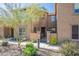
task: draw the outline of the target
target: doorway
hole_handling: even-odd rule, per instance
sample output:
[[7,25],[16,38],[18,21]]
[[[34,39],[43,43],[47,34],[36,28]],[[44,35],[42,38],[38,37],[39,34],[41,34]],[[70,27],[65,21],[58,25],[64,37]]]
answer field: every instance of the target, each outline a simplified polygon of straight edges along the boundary
[[15,29],[11,28],[11,37],[14,37],[14,30]]
[[4,28],[4,36],[5,38],[9,38],[14,37],[14,29],[13,28],[5,27]]
[[47,42],[46,36],[47,32],[46,34],[46,28],[45,27],[41,27],[40,39],[40,42]]

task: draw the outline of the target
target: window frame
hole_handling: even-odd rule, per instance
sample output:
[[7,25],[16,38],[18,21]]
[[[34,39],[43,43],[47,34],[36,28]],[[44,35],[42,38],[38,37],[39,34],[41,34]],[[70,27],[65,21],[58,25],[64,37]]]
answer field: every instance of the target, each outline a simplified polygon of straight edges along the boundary
[[[25,28],[26,27],[19,27],[19,36],[23,38],[23,36],[24,38],[26,34],[24,34],[23,35],[24,31],[26,33]],[[21,30],[20,31],[20,29],[21,29]]]
[[[72,25],[72,39],[74,40],[78,40],[79,39],[79,25]],[[78,31],[77,33],[78,37],[78,38],[73,38],[73,26],[78,26],[77,32]]]
[[34,34],[35,33],[37,33],[37,28],[35,26],[33,29]]
[[79,11],[77,14],[75,11],[75,4],[77,3],[73,3],[73,13],[77,15],[79,15]]

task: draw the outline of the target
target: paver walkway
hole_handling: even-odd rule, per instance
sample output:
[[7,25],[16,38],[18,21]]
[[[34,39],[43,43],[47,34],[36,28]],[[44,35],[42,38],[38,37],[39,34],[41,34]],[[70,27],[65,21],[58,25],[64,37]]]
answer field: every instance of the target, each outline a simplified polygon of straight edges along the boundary
[[41,56],[62,56],[64,55],[59,52],[48,49],[42,48],[41,48],[37,50],[39,51],[37,53]]
[[[52,50],[52,49],[57,51],[58,50],[60,49],[60,46],[53,46],[55,45],[52,46],[48,44],[44,43],[40,43],[40,48],[44,48]],[[9,44],[19,44],[17,42],[13,42],[9,41]],[[20,44],[25,46],[27,43],[31,43],[29,42],[23,42]],[[33,43],[36,48],[38,45],[38,43]]]
[[[37,53],[38,53],[39,56],[61,56],[62,55],[59,51],[60,47],[58,46],[51,46],[48,44],[44,43],[40,43],[40,48],[39,48]],[[1,55],[4,56],[19,56],[17,55],[21,56],[22,54],[18,52],[17,48],[17,44],[19,43],[16,42],[8,41],[8,42],[10,46],[5,47],[1,46],[0,47],[0,57]],[[29,42],[22,42],[21,45],[23,49],[27,43],[31,43]],[[33,43],[36,48],[38,45],[37,43]],[[1,41],[0,40],[0,42],[1,42]]]

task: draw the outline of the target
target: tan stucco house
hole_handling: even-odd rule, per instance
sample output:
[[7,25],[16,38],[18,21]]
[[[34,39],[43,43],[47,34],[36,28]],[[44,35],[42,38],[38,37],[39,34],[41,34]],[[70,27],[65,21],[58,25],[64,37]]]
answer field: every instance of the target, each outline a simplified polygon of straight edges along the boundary
[[78,6],[78,4],[68,3],[64,3],[60,4],[61,3],[57,4],[57,11],[56,15],[57,19],[57,36],[58,40],[68,39],[76,41],[78,41],[79,37],[79,30],[78,32],[79,28],[78,25],[79,27],[79,18],[78,9],[74,8],[77,6]]
[[[36,22],[33,22],[27,26],[27,31],[25,35],[26,38],[31,39],[37,39],[35,40],[40,39],[40,41],[49,42],[49,40],[51,35],[55,35],[57,39],[58,40],[71,39],[71,40],[78,41],[79,37],[79,30],[78,32],[79,26],[78,27],[79,23],[79,15],[75,13],[74,12],[75,8],[74,10],[74,5],[76,4],[70,3],[56,3],[55,6],[55,13],[50,13],[52,14],[46,13],[42,18],[41,16],[40,21]],[[2,27],[4,28],[0,28],[0,36],[7,38],[8,36],[11,37],[15,37],[14,29],[10,28]],[[53,25],[52,23],[51,18],[51,16],[55,16],[56,18],[56,23],[55,21]],[[20,31],[21,33],[22,29],[18,29],[21,27],[17,27],[18,34],[19,32],[21,35]],[[51,29],[55,29],[55,32],[52,33],[48,30]]]
[[[28,26],[24,26],[20,25],[15,28],[17,29],[15,29],[8,27],[0,27],[0,37],[8,38],[15,37],[16,39],[16,35],[15,30],[16,30],[19,36],[23,38],[25,38],[25,40],[35,40],[40,39],[41,42],[47,42],[47,39],[49,36],[48,32],[49,34],[48,30],[47,32],[48,29],[53,27],[53,25],[51,21],[51,17],[53,15],[46,12],[45,13],[44,15],[39,18],[41,19],[36,21],[32,21],[28,24],[26,25]],[[27,30],[24,29],[27,28]]]

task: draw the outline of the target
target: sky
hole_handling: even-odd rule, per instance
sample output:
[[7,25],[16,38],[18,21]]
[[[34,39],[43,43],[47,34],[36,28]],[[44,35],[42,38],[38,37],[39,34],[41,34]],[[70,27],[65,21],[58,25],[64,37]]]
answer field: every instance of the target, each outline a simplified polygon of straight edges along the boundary
[[79,3],[75,3],[74,6],[75,9],[79,9]]
[[55,7],[53,3],[43,3],[41,4],[40,5],[40,6],[46,8],[50,14],[51,13],[54,12]]
[[[40,8],[41,7],[43,7],[50,13],[54,13],[55,12],[54,8],[55,10],[55,4],[53,3],[39,3]],[[27,7],[31,5],[31,3],[21,3],[21,8]],[[0,3],[0,8],[1,8],[4,9],[9,13],[8,9],[6,7],[3,3]],[[2,12],[2,10],[0,9],[0,15]],[[10,5],[11,5],[12,8],[12,3],[8,3]],[[54,17],[51,18],[54,19]],[[20,4],[19,2],[18,4]],[[16,4],[16,3],[15,2],[15,4]]]
[[[43,7],[48,10],[49,14],[50,13],[54,12],[54,3],[40,3],[42,4],[38,4],[42,7]],[[32,4],[26,3],[27,4],[23,3],[22,2],[21,7],[26,7],[30,5]],[[5,9],[6,8],[4,4],[2,3],[0,3],[0,8],[4,8]],[[10,4],[11,4],[11,3],[10,2]]]

